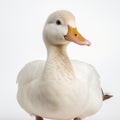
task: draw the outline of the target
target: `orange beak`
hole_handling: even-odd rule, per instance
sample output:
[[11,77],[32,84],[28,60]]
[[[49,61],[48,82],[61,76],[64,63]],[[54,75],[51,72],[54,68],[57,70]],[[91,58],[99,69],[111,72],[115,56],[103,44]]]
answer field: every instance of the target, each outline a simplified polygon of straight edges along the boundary
[[85,45],[89,46],[92,44],[82,36],[77,30],[77,28],[74,28],[68,25],[68,31],[67,35],[64,36],[65,39],[72,42],[76,43],[80,45]]

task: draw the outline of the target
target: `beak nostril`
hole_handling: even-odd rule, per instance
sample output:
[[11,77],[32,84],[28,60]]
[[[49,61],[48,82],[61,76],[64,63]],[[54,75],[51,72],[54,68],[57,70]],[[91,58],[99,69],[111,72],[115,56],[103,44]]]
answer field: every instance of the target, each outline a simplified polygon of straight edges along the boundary
[[77,34],[75,34],[73,35],[77,36]]

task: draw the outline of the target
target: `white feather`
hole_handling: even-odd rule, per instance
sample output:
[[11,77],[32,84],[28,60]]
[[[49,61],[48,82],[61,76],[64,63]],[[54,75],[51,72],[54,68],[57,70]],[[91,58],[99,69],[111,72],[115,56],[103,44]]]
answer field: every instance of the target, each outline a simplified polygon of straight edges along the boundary
[[[86,63],[78,61],[70,61],[68,57],[67,56],[66,49],[66,45],[68,44],[62,36],[64,36],[64,31],[68,31],[66,26],[71,20],[73,24],[74,22],[74,17],[70,12],[64,11],[58,11],[50,16],[47,21],[45,25],[44,34],[44,40],[46,44],[48,53],[47,61],[34,61],[29,63],[19,72],[17,80],[18,86],[18,90],[17,97],[18,101],[22,108],[30,114],[33,115],[41,116],[46,118],[57,119],[72,119],[76,117],[84,118],[95,113],[101,108],[102,102],[102,94],[100,85],[99,76],[94,67]],[[61,29],[61,27],[56,25],[54,19],[60,19],[64,24]],[[64,29],[63,32],[61,30]],[[52,30],[51,28],[52,25]],[[60,33],[59,32],[60,29]]]

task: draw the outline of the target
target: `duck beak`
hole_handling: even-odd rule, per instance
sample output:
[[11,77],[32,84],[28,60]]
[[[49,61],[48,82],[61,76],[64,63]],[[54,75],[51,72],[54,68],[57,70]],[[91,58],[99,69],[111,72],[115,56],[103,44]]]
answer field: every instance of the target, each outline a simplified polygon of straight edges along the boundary
[[68,25],[68,31],[67,35],[64,36],[64,38],[68,41],[70,41],[76,43],[80,45],[85,45],[90,46],[91,45],[90,41],[86,40],[77,30],[77,28],[74,28]]

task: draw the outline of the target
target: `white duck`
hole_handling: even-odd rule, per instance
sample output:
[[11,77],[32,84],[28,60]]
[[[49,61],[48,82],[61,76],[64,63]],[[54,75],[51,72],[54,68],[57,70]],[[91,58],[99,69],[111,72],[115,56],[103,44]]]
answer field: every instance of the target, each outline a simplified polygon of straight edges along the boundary
[[[49,16],[44,27],[43,36],[47,49],[47,61],[34,61],[26,65],[19,73],[17,81],[18,83],[18,88],[17,99],[22,108],[30,114],[36,116],[36,120],[42,120],[42,117],[52,119],[79,119],[79,120],[96,113],[101,107],[103,102],[103,97],[106,99],[103,94],[100,85],[99,76],[94,67],[89,64],[78,61],[70,61],[67,55],[66,51],[66,47],[71,41],[76,43],[80,45],[85,45],[89,46],[90,42],[82,37],[80,33],[76,30],[75,19],[71,12],[61,10],[54,13]],[[109,98],[110,96],[105,95]]]

